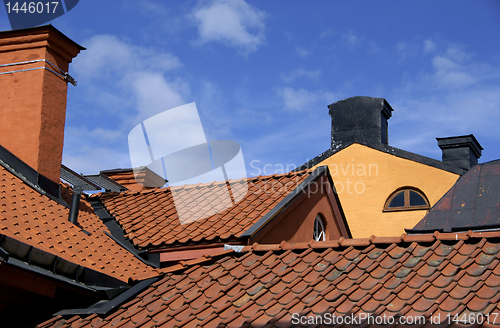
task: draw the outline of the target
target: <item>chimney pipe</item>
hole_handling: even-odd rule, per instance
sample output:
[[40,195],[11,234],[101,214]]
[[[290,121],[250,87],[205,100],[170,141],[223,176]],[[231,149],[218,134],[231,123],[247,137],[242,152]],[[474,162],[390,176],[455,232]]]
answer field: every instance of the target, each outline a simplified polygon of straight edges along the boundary
[[328,106],[332,122],[331,148],[335,150],[354,142],[371,146],[375,146],[388,145],[388,121],[392,115],[393,109],[384,98],[378,98],[357,96],[345,99],[334,103]]
[[77,192],[74,192],[71,199],[71,202],[69,214],[69,222],[74,223],[72,224],[77,224],[78,220],[79,209],[80,199],[81,193]]
[[481,156],[481,152],[483,149],[473,134],[470,135],[440,138],[436,138],[438,145],[442,151],[442,161],[466,170],[471,170],[469,169],[478,164],[478,160]]
[[85,49],[68,38],[52,26],[48,25],[28,29],[0,32],[0,88],[1,92],[0,107],[0,144],[41,174],[54,182],[59,183],[64,136],[67,93],[67,82],[71,80],[67,74],[69,65],[72,60],[80,51]]

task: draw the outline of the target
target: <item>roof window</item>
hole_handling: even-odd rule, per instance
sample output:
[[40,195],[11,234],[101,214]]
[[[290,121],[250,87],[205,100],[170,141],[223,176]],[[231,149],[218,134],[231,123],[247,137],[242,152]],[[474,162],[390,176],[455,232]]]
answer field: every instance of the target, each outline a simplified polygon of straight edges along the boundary
[[316,241],[325,241],[326,239],[326,235],[325,226],[322,217],[318,214],[315,219],[314,223],[313,238]]
[[407,187],[397,190],[389,196],[384,206],[384,211],[393,211],[412,210],[416,210],[429,209],[430,207],[428,200],[424,193],[414,188]]

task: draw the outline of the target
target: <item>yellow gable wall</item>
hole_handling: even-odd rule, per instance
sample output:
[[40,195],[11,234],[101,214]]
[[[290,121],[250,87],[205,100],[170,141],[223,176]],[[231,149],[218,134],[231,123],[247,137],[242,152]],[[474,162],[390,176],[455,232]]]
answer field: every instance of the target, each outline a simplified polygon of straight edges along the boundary
[[404,233],[404,228],[413,228],[423,217],[428,210],[418,210],[394,212],[383,212],[384,205],[388,197],[397,189],[403,187],[414,187],[424,192],[432,206],[450,189],[459,177],[459,175],[413,161],[405,159],[368,147],[358,144],[351,145],[326,159],[316,166],[327,165],[338,193],[353,238],[364,238],[372,235],[381,236],[396,236]]

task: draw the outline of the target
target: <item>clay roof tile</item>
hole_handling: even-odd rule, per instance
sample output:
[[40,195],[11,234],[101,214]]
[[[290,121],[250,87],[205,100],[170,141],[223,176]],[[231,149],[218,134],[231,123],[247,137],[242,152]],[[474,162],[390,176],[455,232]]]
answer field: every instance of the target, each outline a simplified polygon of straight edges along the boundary
[[[196,261],[183,263],[174,270],[167,270],[164,277],[151,288],[162,290],[169,288],[184,296],[182,300],[175,298],[167,311],[163,311],[166,322],[187,327],[192,324],[227,325],[272,326],[277,324],[290,325],[292,314],[315,315],[326,312],[339,314],[360,313],[430,317],[437,313],[455,315],[467,311],[486,314],[500,311],[495,305],[500,298],[500,269],[498,260],[492,260],[489,256],[500,256],[500,248],[495,247],[498,235],[481,237],[479,241],[460,240],[455,243],[448,236],[433,235],[432,240],[422,235],[422,239],[411,238],[411,244],[403,243],[404,237],[383,248],[374,247],[376,239],[372,238],[369,246],[365,240],[345,248],[338,243],[330,243],[328,247],[317,247],[319,243],[284,244],[272,246],[254,244],[243,249],[243,255],[230,251],[217,259],[205,258],[201,267]],[[149,322],[146,317],[151,316],[147,309],[157,307],[163,293],[143,293],[139,297],[153,297],[144,308],[129,306],[138,322]],[[120,319],[102,316],[103,323],[125,324],[126,318]],[[203,277],[204,286],[191,283],[195,273],[198,278]],[[61,318],[45,323],[45,327],[53,327],[62,322]],[[196,292],[193,286],[204,289],[202,295]],[[413,258],[418,258],[415,263],[411,262]],[[321,271],[316,269],[322,263]],[[202,317],[196,317],[200,313],[204,313]]]

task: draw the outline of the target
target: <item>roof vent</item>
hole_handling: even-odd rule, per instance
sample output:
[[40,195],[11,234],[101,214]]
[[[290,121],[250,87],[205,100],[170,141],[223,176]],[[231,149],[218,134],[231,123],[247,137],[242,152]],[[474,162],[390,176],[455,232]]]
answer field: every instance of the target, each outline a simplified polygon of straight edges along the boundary
[[481,152],[483,149],[472,133],[471,135],[460,136],[441,138],[436,138],[438,145],[442,150],[442,161],[453,165],[463,169],[468,170],[472,167],[478,164],[478,160],[481,156]]
[[392,115],[393,109],[384,98],[378,98],[357,96],[345,99],[334,103],[328,106],[330,115],[332,120],[332,127],[331,146],[334,150],[354,142],[372,146],[388,145],[388,120]]
[[78,192],[74,192],[72,195],[70,207],[69,216],[69,222],[76,224],[78,223],[78,218],[79,210],[80,198],[81,194]]

